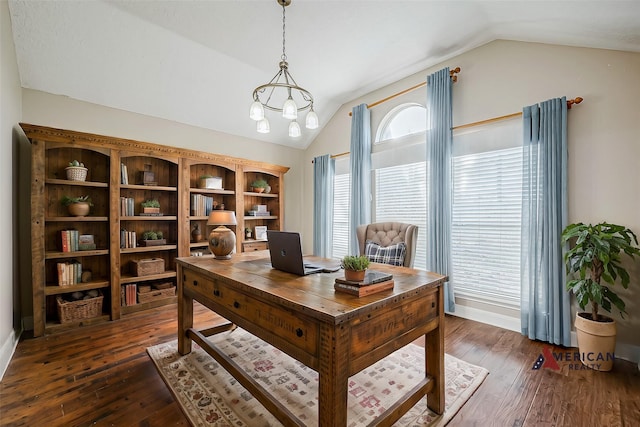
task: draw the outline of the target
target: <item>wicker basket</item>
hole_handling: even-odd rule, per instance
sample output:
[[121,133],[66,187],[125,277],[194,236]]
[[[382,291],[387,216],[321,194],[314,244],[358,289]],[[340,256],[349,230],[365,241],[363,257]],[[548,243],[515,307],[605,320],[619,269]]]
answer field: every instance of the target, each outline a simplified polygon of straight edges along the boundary
[[70,302],[64,300],[59,296],[56,298],[58,315],[60,323],[65,323],[92,318],[102,315],[103,295],[101,294],[97,297]]
[[165,264],[164,259],[160,258],[153,258],[151,259],[147,259],[131,260],[132,272],[134,276],[144,276],[164,273],[165,269]]
[[85,181],[87,176],[88,169],[86,167],[76,166],[70,166],[65,168],[68,180],[75,181]]
[[176,293],[175,285],[171,287],[166,289],[162,289],[156,290],[156,289],[146,292],[138,292],[138,302],[143,303],[174,297]]

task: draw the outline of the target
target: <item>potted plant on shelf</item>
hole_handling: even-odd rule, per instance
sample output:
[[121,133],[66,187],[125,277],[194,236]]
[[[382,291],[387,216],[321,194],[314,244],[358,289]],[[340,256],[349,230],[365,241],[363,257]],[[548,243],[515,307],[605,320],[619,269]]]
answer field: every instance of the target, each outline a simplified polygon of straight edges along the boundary
[[73,181],[85,181],[87,174],[88,170],[83,163],[76,160],[74,160],[68,163],[68,167],[65,168],[67,179]]
[[623,226],[603,222],[595,225],[579,223],[567,226],[563,231],[561,237],[561,243],[571,242],[574,246],[564,254],[567,273],[573,278],[567,284],[567,290],[573,292],[582,311],[590,302],[591,312],[577,312],[575,324],[580,354],[587,356],[581,358],[582,362],[597,370],[608,371],[612,369],[616,339],[616,323],[614,319],[599,313],[599,307],[610,313],[612,306],[616,307],[624,319],[625,303],[611,288],[618,280],[625,290],[630,282],[630,276],[621,263],[621,254],[625,253],[634,259],[635,255],[640,255],[637,237],[631,230]]
[[364,255],[356,256],[347,255],[341,260],[341,265],[344,269],[345,276],[345,280],[354,281],[363,281],[365,274],[366,270],[369,266],[370,262],[368,258]]
[[158,246],[167,244],[165,239],[162,231],[147,231],[142,234],[141,246]]
[[268,185],[267,181],[261,178],[255,180],[251,183],[252,191],[255,192],[260,193],[264,192]]
[[160,212],[160,204],[158,200],[156,199],[150,199],[142,202],[141,201],[141,205],[143,209],[143,213],[146,214],[159,214]]
[[82,195],[84,196],[74,197],[63,196],[61,202],[63,205],[68,207],[69,214],[73,216],[82,217],[88,215],[90,211],[90,207],[93,206],[91,199],[88,195]]

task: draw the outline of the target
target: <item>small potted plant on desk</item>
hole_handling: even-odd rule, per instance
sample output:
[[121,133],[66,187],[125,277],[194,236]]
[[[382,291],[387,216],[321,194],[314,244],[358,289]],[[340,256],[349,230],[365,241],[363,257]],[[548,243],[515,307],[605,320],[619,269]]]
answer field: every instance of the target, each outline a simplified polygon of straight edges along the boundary
[[599,313],[599,307],[610,313],[613,304],[618,310],[623,318],[625,313],[625,302],[609,288],[615,284],[618,278],[623,288],[627,288],[631,278],[621,264],[622,251],[633,259],[635,255],[640,255],[640,249],[636,246],[638,242],[636,235],[626,227],[603,222],[595,225],[579,223],[567,226],[561,236],[561,243],[571,242],[573,246],[564,256],[567,272],[574,278],[567,283],[567,289],[575,294],[579,305],[582,310],[590,303],[592,312],[577,312],[575,324],[580,354],[588,355],[587,360],[581,358],[584,364],[601,371],[608,371],[612,369],[616,340],[616,324],[614,319]]
[[345,276],[345,280],[357,282],[364,280],[366,270],[369,266],[370,261],[365,255],[355,256],[347,255],[341,260],[341,265],[344,269]]
[[90,196],[85,195],[77,197],[71,197],[65,196],[61,199],[61,203],[65,206],[67,206],[70,215],[75,216],[82,217],[88,215],[90,211],[90,207],[93,206]]

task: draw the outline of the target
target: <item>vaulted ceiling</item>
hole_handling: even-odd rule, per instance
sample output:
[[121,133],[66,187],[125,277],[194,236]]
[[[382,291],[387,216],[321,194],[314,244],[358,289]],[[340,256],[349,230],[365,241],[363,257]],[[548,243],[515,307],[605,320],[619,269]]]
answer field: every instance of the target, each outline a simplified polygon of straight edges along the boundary
[[294,139],[287,137],[286,120],[271,116],[271,134],[258,134],[248,115],[253,89],[271,79],[277,71],[282,51],[282,9],[276,0],[175,0],[171,1],[109,0],[10,0],[9,5],[22,87],[232,134],[300,148],[306,147],[343,103],[493,40],[503,39],[640,52],[640,1],[504,1],[294,0],[286,9],[286,50],[291,72],[299,84],[313,93],[321,127],[314,131],[303,129],[302,138]]

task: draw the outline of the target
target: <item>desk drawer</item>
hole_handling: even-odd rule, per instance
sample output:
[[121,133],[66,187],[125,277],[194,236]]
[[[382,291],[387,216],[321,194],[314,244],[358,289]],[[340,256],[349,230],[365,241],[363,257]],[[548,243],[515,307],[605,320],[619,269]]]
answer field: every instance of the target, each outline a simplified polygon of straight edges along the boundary
[[374,349],[387,343],[423,324],[438,317],[438,310],[437,291],[416,299],[399,302],[396,307],[386,310],[381,315],[373,316],[368,320],[355,324],[352,329],[351,356],[354,359],[367,353],[367,349]]
[[242,325],[238,319],[228,319],[255,334],[261,336],[251,326],[257,327],[267,334],[273,334],[296,347],[312,355],[316,355],[318,343],[318,324],[312,320],[296,314],[288,310],[239,291],[232,289],[227,284],[213,280],[189,270],[184,270],[184,283],[185,289],[192,291],[222,308],[219,314],[224,316],[228,313],[238,316],[249,323],[249,325]]
[[247,241],[242,243],[243,249],[243,251],[248,252],[254,251],[267,250],[268,248],[268,243],[265,241]]

